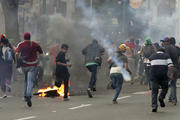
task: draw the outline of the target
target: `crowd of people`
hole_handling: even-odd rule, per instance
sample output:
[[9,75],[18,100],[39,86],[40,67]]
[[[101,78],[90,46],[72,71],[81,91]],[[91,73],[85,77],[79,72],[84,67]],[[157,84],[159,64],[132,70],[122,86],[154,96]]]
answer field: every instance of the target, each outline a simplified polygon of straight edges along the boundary
[[[123,43],[118,46],[116,45],[111,45],[114,47],[105,49],[98,44],[98,41],[94,40],[92,43],[82,50],[82,54],[85,56],[86,66],[89,72],[91,72],[91,76],[89,84],[87,91],[89,98],[93,98],[92,91],[96,91],[97,67],[102,65],[102,56],[106,50],[110,49],[115,52],[109,57],[107,61],[110,65],[109,75],[111,80],[109,84],[108,83],[108,87],[115,89],[115,93],[113,99],[113,104],[118,104],[117,99],[121,91],[123,84],[125,80],[123,71],[126,70],[131,77],[131,84],[133,85],[134,83],[139,81],[141,85],[144,84],[149,86],[149,88],[152,92],[152,112],[157,112],[158,106],[157,100],[159,100],[161,107],[165,107],[164,99],[170,89],[170,94],[168,100],[174,105],[176,105],[178,101],[177,98],[176,82],[179,77],[180,69],[179,70],[180,64],[180,48],[176,45],[176,41],[174,37],[165,37],[164,39],[160,40],[161,44],[157,42],[152,44],[151,38],[147,37],[142,45],[140,45],[140,41],[135,39],[131,36],[130,40]],[[158,98],[159,88],[161,91],[159,98]]]
[[[177,98],[176,82],[179,77],[180,68],[180,48],[176,46],[176,42],[175,38],[171,37],[172,38],[167,37],[162,40],[160,40],[161,44],[156,43],[152,43],[151,38],[147,37],[142,45],[140,45],[140,41],[135,39],[131,36],[130,40],[125,42],[118,45],[112,45],[112,48],[104,48],[99,44],[97,40],[93,40],[91,44],[87,45],[82,51],[82,54],[85,58],[85,66],[91,74],[89,84],[87,89],[87,93],[89,98],[93,98],[93,94],[92,91],[96,91],[96,84],[98,71],[98,67],[102,65],[103,63],[102,57],[107,49],[113,49],[114,54],[113,52],[106,61],[109,63],[109,72],[110,80],[109,87],[116,90],[113,99],[113,104],[118,104],[117,99],[120,93],[125,79],[123,71],[127,71],[127,72],[131,78],[131,83],[132,85],[139,80],[140,84],[148,85],[150,90],[152,90],[152,112],[157,112],[158,106],[158,99],[161,107],[165,107],[164,100],[166,96],[169,88],[170,91],[169,100],[172,104],[176,105],[178,101]],[[44,53],[39,44],[31,40],[31,34],[27,32],[24,35],[24,41],[20,42],[17,47],[11,45],[6,35],[4,34],[1,35],[0,44],[0,79],[1,89],[4,94],[2,98],[7,98],[6,92],[11,92],[11,86],[12,68],[13,64],[17,64],[17,68],[22,68],[23,72],[25,76],[24,89],[24,99],[29,107],[31,107],[32,103],[31,101],[33,88],[37,72],[37,68],[39,60],[39,56]],[[68,94],[69,89],[68,82],[69,84],[70,74],[68,69],[72,66],[66,56],[69,46],[66,44],[57,45],[56,52],[53,48],[50,53],[53,55],[53,67],[52,69],[55,80],[54,84],[59,88],[64,82],[64,90],[65,94],[64,97],[64,101],[69,101]],[[160,96],[158,98],[159,89],[161,90]]]

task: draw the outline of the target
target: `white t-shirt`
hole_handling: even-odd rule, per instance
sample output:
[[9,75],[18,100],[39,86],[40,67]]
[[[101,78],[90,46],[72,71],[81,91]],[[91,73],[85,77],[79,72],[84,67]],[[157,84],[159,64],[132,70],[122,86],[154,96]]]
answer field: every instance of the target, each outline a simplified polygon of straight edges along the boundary
[[5,61],[5,53],[8,49],[9,50],[11,49],[9,47],[3,46],[2,50],[3,56],[2,57]]

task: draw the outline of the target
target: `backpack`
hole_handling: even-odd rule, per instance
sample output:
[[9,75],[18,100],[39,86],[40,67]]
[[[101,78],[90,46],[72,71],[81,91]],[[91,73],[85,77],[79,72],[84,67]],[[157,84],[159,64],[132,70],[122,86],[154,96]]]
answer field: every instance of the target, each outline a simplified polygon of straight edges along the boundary
[[5,53],[5,62],[10,63],[14,62],[13,61],[13,52],[10,48],[9,50],[6,50]]
[[143,53],[145,58],[149,58],[154,52],[155,54],[155,51],[152,45],[146,45],[144,48]]

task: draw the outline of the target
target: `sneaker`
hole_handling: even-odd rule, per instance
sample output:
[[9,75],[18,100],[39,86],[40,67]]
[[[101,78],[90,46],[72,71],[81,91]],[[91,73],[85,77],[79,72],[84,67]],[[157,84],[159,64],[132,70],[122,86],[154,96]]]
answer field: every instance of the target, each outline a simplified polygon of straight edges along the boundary
[[153,108],[152,111],[153,112],[157,112],[157,108]]
[[173,101],[170,99],[167,101],[170,103]]
[[32,107],[32,105],[31,98],[29,97],[27,97],[27,103],[28,107]]
[[24,101],[27,102],[27,98],[28,97],[24,96]]
[[87,91],[89,98],[93,98],[91,91],[92,90],[87,90]]
[[165,104],[163,99],[159,98],[160,105],[161,107],[165,107]]
[[177,102],[173,100],[172,99],[171,103],[176,106],[177,104]]
[[7,98],[7,95],[5,94],[1,97],[3,98]]
[[71,99],[67,98],[64,98],[63,101],[69,101]]
[[113,104],[117,104],[119,103],[115,100],[113,100]]
[[91,90],[94,92],[96,92],[97,91],[95,87]]

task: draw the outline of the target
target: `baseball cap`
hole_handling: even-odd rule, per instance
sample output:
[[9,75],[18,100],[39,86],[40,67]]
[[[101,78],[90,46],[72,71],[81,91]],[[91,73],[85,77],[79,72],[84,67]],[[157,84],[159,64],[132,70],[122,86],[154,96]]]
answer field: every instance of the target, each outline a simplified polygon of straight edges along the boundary
[[24,39],[26,40],[30,40],[31,36],[32,35],[28,32],[27,31],[24,35]]
[[163,42],[170,42],[170,38],[169,37],[166,37],[162,40],[159,41]]
[[6,34],[1,34],[1,39],[4,38],[6,38]]

